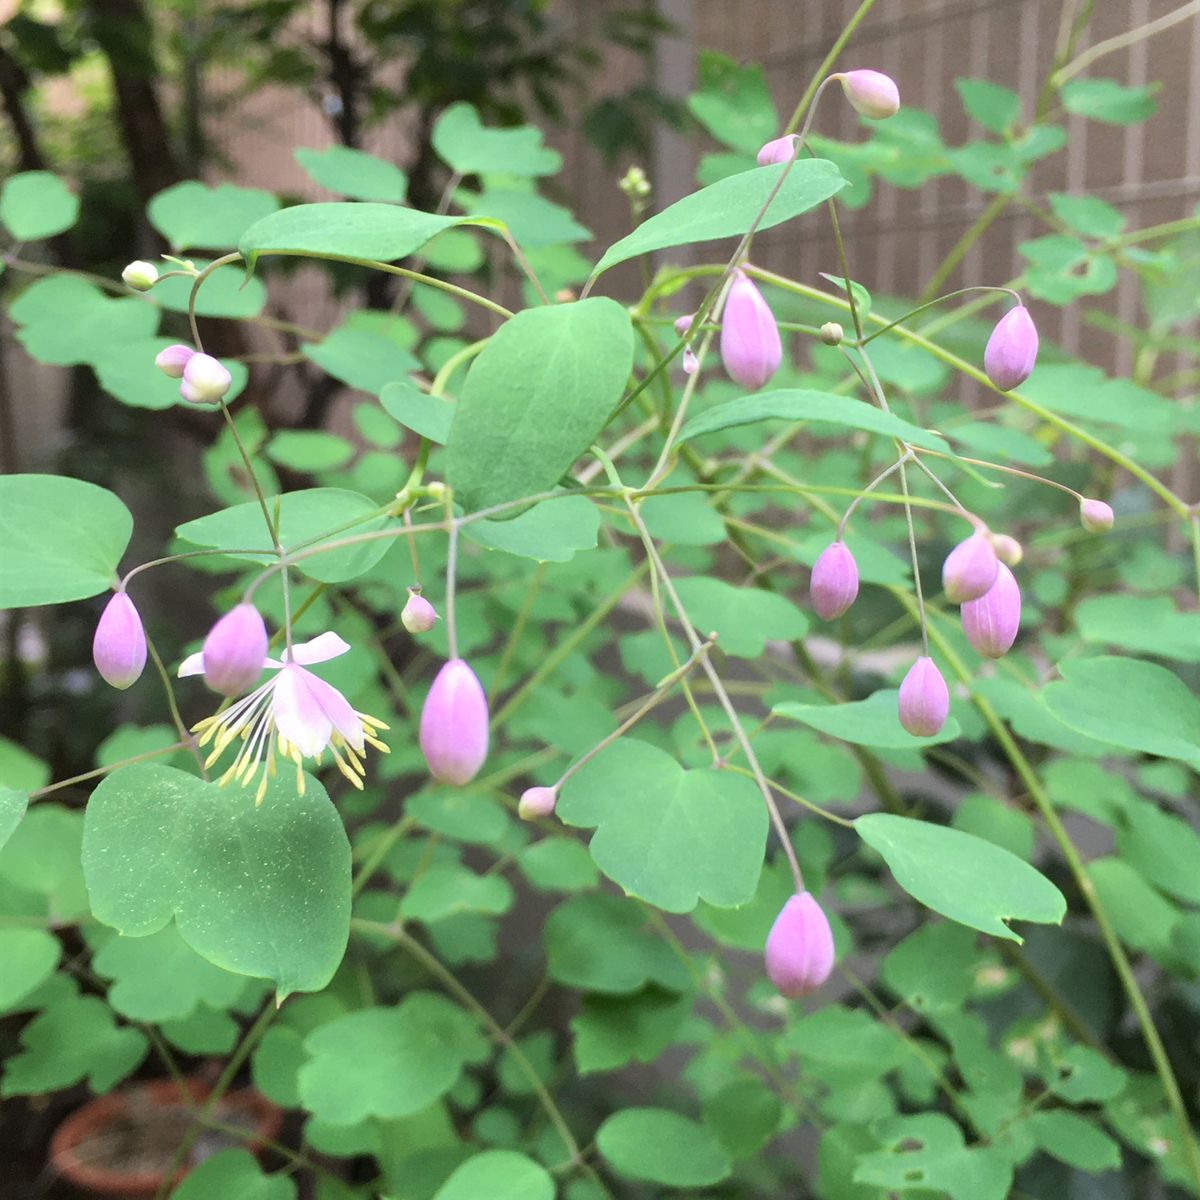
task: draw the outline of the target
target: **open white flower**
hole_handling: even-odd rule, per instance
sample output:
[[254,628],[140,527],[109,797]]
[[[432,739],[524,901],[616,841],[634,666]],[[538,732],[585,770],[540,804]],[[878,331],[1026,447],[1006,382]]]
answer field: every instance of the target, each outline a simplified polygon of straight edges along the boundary
[[[389,748],[375,735],[388,727],[379,720],[355,710],[338,690],[305,668],[348,652],[350,645],[334,632],[326,632],[307,642],[296,644],[286,651],[283,661],[265,658],[264,666],[278,673],[228,708],[193,725],[201,747],[214,743],[205,767],[212,765],[238,736],[243,743],[232,764],[219,779],[222,786],[234,779],[248,787],[262,768],[255,801],[261,802],[269,779],[276,773],[276,757],[289,759],[296,764],[298,791],[304,792],[303,759],[312,757],[318,764],[327,747],[338,769],[360,791],[365,770],[362,763],[367,743],[386,753]],[[204,673],[202,652],[189,656],[178,669],[180,677]]]

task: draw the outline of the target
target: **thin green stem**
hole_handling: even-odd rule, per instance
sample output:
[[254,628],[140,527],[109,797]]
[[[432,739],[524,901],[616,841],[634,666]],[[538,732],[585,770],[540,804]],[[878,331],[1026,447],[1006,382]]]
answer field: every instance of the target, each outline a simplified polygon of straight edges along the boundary
[[189,747],[191,739],[187,741],[179,741],[170,745],[129,757],[75,776],[46,785],[30,792],[27,799],[32,802],[58,790],[99,777],[133,764],[170,754]]
[[864,0],[844,27],[813,75],[811,80],[797,104],[783,131],[785,135],[796,130],[810,105],[814,103],[815,97],[821,86],[826,80],[827,75],[858,26],[874,6],[875,0]]

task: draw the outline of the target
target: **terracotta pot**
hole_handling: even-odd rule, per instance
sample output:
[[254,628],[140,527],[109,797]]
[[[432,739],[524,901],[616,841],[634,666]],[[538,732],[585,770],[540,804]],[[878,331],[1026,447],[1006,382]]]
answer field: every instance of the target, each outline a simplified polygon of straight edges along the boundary
[[[116,1139],[120,1127],[138,1126],[139,1114],[163,1114],[180,1107],[180,1086],[173,1080],[155,1080],[97,1097],[74,1112],[58,1126],[50,1142],[50,1164],[58,1176],[86,1195],[113,1200],[148,1200],[161,1188],[166,1176],[166,1167],[152,1168],[131,1163],[127,1166],[98,1161],[95,1153],[88,1154],[88,1147],[110,1135]],[[275,1140],[283,1123],[283,1112],[253,1090],[227,1092],[217,1104],[216,1113],[221,1122],[246,1126],[248,1138],[244,1143],[230,1137],[229,1145],[244,1145],[254,1153],[265,1140]],[[193,1106],[203,1103],[211,1091],[209,1082],[191,1079],[185,1084]],[[174,1187],[196,1164],[196,1159],[179,1168],[171,1182]]]

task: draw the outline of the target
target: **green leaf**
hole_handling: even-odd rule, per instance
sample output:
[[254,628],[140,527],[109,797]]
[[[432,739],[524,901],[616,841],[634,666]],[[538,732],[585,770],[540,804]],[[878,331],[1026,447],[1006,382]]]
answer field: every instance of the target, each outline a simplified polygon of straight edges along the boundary
[[214,1200],[218,1197],[236,1198],[240,1200],[295,1200],[297,1193],[296,1183],[286,1175],[268,1175],[264,1173],[255,1158],[248,1150],[239,1147],[220,1150],[189,1171],[186,1178],[171,1194],[171,1200]]
[[[164,375],[153,360],[160,351],[173,343],[169,338],[139,338],[125,340],[97,351],[89,360],[101,387],[120,402],[132,407],[159,410],[176,406],[200,408],[181,401],[179,382]],[[248,380],[248,370],[243,363],[223,358],[222,363],[231,373],[231,385],[225,395],[226,402],[232,401],[243,391]]]
[[541,891],[580,891],[594,886],[599,876],[593,861],[583,846],[571,837],[547,837],[522,849],[517,856],[517,864],[531,885]]
[[1029,1119],[1029,1127],[1039,1146],[1057,1160],[1078,1170],[1093,1173],[1120,1169],[1121,1155],[1118,1145],[1092,1122],[1079,1115],[1063,1108],[1032,1113]]
[[1200,702],[1180,679],[1164,667],[1130,658],[1101,657],[1059,664],[1063,682],[1051,683],[1044,691],[1045,702],[1053,714],[1072,729],[1114,746],[1184,761],[1200,771]]
[[1192,904],[1200,904],[1200,873],[1195,869],[1200,861],[1200,837],[1187,822],[1180,818],[1163,812],[1150,803],[1140,803],[1130,807],[1120,815],[1116,842],[1122,858],[1160,889]]
[[60,945],[55,937],[41,929],[14,927],[0,927],[0,960],[4,965],[0,977],[0,1013],[11,1011],[50,976],[59,961]]
[[200,1005],[186,1018],[165,1021],[160,1025],[161,1032],[168,1041],[186,1054],[227,1056],[231,1053],[238,1041],[241,1031],[236,1021],[226,1012]]
[[[20,311],[35,314],[18,332],[18,339],[30,356],[42,363],[63,366],[97,362],[111,357],[115,346],[132,346],[152,338],[160,321],[157,307],[138,298],[110,299],[88,284],[69,276],[51,276],[30,286],[12,307],[15,314],[21,301],[30,301],[29,306],[20,305]],[[49,313],[42,311],[48,301],[54,305]]]
[[678,993],[688,988],[688,973],[670,948],[647,928],[647,917],[635,903],[606,893],[591,893],[567,899],[553,911],[545,923],[544,934],[548,974],[556,981],[579,989],[618,994],[637,991],[651,982]]
[[673,1040],[692,1008],[692,997],[650,987],[628,996],[584,995],[580,1012],[570,1023],[574,1038],[573,1049],[577,1069],[580,1074],[612,1070],[634,1061],[653,1063]]
[[[249,319],[260,315],[267,302],[266,286],[259,279],[246,277],[244,272],[233,264],[215,269],[196,292],[195,312],[199,316]],[[150,294],[155,302],[168,311],[187,313],[194,280],[187,277],[161,278]],[[197,258],[192,261],[199,271],[211,265],[207,259]]]
[[172,768],[149,763],[129,765],[108,776],[93,792],[84,823],[83,866],[95,917],[130,937],[154,934],[174,917],[183,940],[212,964],[234,973],[272,979],[281,999],[295,990],[312,991],[325,987],[341,960],[348,937],[350,909],[350,850],[339,818],[319,782],[307,776],[305,794],[298,794],[294,777],[286,771],[272,781],[258,806],[251,790],[219,787]]
[[647,528],[656,541],[685,545],[714,545],[724,540],[725,526],[721,515],[714,510],[706,496],[699,492],[684,492],[675,494],[651,495],[642,500],[640,511]]
[[562,244],[571,244],[591,239],[592,233],[577,221],[568,209],[547,199],[534,191],[513,187],[498,187],[493,186],[478,194],[462,188],[455,197],[463,208],[482,223],[500,224],[507,228],[514,240],[523,248],[535,250]]
[[68,995],[48,1007],[25,1026],[20,1033],[21,1051],[7,1059],[0,1095],[6,1096],[46,1094],[73,1086],[86,1079],[94,1092],[106,1092],[136,1068],[146,1054],[148,1043],[138,1030],[118,1027],[108,1006],[99,997]]
[[335,145],[322,150],[298,148],[293,151],[296,161],[317,184],[337,194],[359,200],[402,203],[407,193],[407,177],[403,171],[392,163],[351,147]]
[[504,129],[483,127],[475,106],[460,100],[445,109],[434,124],[431,135],[432,145],[444,162],[461,175],[490,173],[530,177],[554,174],[561,168],[562,158],[558,152],[544,146],[542,132],[531,125]]
[[368,1117],[397,1118],[419,1113],[455,1085],[465,1065],[483,1063],[490,1051],[473,1018],[444,997],[427,992],[411,992],[393,1008],[365,1008],[322,1024],[306,1036],[305,1049],[310,1059],[299,1069],[298,1082],[301,1104],[321,1120],[337,1126],[355,1125]]
[[595,1134],[597,1149],[611,1168],[625,1177],[676,1187],[699,1187],[719,1183],[731,1174],[730,1160],[724,1149],[707,1129],[675,1112],[653,1108],[629,1108],[607,1117]]
[[792,641],[803,637],[809,630],[808,618],[786,597],[754,587],[739,587],[717,578],[697,575],[678,579],[675,588],[693,624],[703,637],[713,632],[718,634],[717,648],[728,654],[748,658],[756,658],[763,654],[767,640]]
[[967,114],[985,129],[997,135],[1003,135],[1014,123],[1020,114],[1021,99],[1016,92],[986,80],[960,78],[955,81],[955,86]]
[[430,924],[464,912],[476,912],[500,915],[511,907],[513,899],[512,888],[502,876],[477,874],[465,866],[447,863],[431,865],[411,883],[399,908],[399,916]]
[[1133,652],[1190,662],[1200,662],[1200,613],[1179,611],[1169,595],[1145,596],[1118,594],[1089,597],[1078,606],[1074,615],[1080,634],[1086,641],[1119,647]]
[[0,849],[2,849],[20,824],[26,812],[28,801],[28,792],[4,787],[0,789]]
[[448,439],[454,412],[454,405],[442,398],[422,391],[410,380],[399,380],[386,385],[380,393],[380,400],[384,409],[403,426],[439,445],[444,445]]
[[[287,493],[279,498],[279,537],[286,550],[312,540],[315,545],[348,534],[378,531],[396,524],[377,514],[379,506],[367,496],[341,489],[319,488]],[[259,503],[253,500],[177,526],[176,537],[193,545],[232,551],[254,551],[246,554],[230,553],[229,558],[264,566],[275,557]],[[343,582],[369,571],[390,548],[391,540],[380,538],[299,560],[295,567],[312,578],[327,583]],[[340,531],[322,538],[330,530]],[[267,499],[273,510],[275,500]]]
[[1088,195],[1072,195],[1064,193],[1050,193],[1048,197],[1054,214],[1075,232],[1084,236],[1100,239],[1109,239],[1118,236],[1126,226],[1128,220],[1122,212],[1097,197]]
[[701,898],[720,907],[735,907],[752,899],[757,886],[766,841],[767,815],[754,785],[744,777],[708,770],[684,771],[670,756],[646,742],[627,737],[614,742],[583,767],[564,786],[555,812],[568,825],[598,828],[588,848],[600,869],[626,891],[670,912],[689,912]]
[[974,989],[976,971],[979,961],[974,935],[962,926],[952,923],[925,923],[891,949],[880,964],[879,977],[889,990],[917,1012],[959,1011]]
[[510,826],[510,821],[502,808],[492,797],[455,788],[437,788],[420,792],[407,800],[405,811],[407,815],[424,827],[453,840],[485,845],[496,845],[503,839]]
[[989,795],[976,794],[964,797],[954,812],[952,823],[954,827],[1000,846],[1016,856],[1027,860],[1032,856],[1035,834],[1033,824],[1029,817],[1020,809]]
[[[593,271],[593,278],[620,262],[657,250],[743,235],[750,227],[788,163],[756,168],[723,179],[686,197],[642,222],[633,232],[609,247]],[[846,182],[833,164],[822,159],[800,159],[792,163],[786,179],[757,228],[768,230],[813,208],[839,191]]]
[[890,749],[916,749],[954,740],[961,734],[961,727],[952,716],[939,733],[931,738],[914,737],[900,726],[898,714],[898,692],[894,689],[885,689],[874,693],[865,700],[836,704],[807,704],[784,702],[774,706],[772,712],[796,720],[829,735],[854,744]]
[[795,1020],[781,1038],[787,1051],[817,1062],[861,1067],[870,1066],[876,1074],[882,1075],[898,1066],[907,1056],[903,1044],[896,1032],[864,1011],[832,1004]]
[[960,831],[922,821],[879,812],[856,818],[855,827],[861,837],[884,857],[898,884],[916,900],[952,920],[1005,939],[1022,941],[1005,922],[1014,919],[1060,924],[1067,907],[1061,892],[1035,868],[998,846]]
[[[21,791],[31,791],[44,787],[50,780],[50,767],[16,743],[0,736],[0,789],[13,789]],[[0,812],[6,811],[4,804],[0,801]],[[0,828],[3,828],[4,817],[0,817]]]
[[1129,1078],[1122,1069],[1109,1063],[1103,1055],[1087,1046],[1076,1045],[1070,1047],[1059,1057],[1048,1085],[1055,1094],[1072,1104],[1109,1100],[1120,1094]]
[[275,1104],[285,1108],[299,1108],[298,1072],[307,1059],[302,1035],[294,1029],[277,1023],[266,1030],[254,1052],[251,1062],[252,1077],[255,1088]]
[[520,1153],[502,1149],[485,1151],[472,1157],[457,1168],[435,1194],[434,1200],[478,1200],[485,1196],[490,1200],[553,1200],[556,1190],[553,1178],[542,1166]]
[[1111,857],[1093,859],[1086,867],[1088,876],[1117,934],[1127,945],[1161,958],[1169,955],[1173,936],[1180,916],[1179,910],[1152,887],[1136,869],[1122,859]]
[[365,202],[343,203],[330,202],[300,205],[274,212],[251,224],[239,237],[238,248],[251,267],[262,253],[336,258],[359,262],[381,261],[392,262],[413,254],[438,233],[464,223],[491,227],[491,222],[460,216],[432,214],[388,204]]
[[266,449],[267,456],[275,463],[291,470],[310,473],[332,470],[345,465],[354,455],[354,447],[343,438],[322,431],[312,430],[282,430],[274,435]]
[[747,1158],[757,1153],[776,1135],[782,1116],[782,1106],[777,1096],[758,1078],[744,1077],[727,1083],[704,1103],[704,1119],[733,1159]]
[[74,923],[87,914],[88,905],[80,859],[80,850],[83,832],[83,814],[56,804],[43,802],[30,809],[0,851],[0,883],[7,883],[23,891],[46,897],[50,924]]
[[713,137],[727,146],[754,154],[777,133],[778,120],[773,100],[760,66],[753,64],[742,66],[726,55],[701,49],[698,61],[698,79],[696,88],[687,98],[688,109]]
[[54,236],[67,230],[75,224],[79,212],[80,200],[58,176],[46,171],[27,171],[10,176],[0,190],[0,220],[16,242],[36,241]]
[[447,480],[468,512],[500,504],[550,489],[598,436],[620,399],[632,365],[633,335],[628,312],[612,299],[597,297],[573,303],[524,310],[504,324],[472,364],[454,412],[447,448]]
[[116,570],[132,532],[132,516],[118,497],[95,485],[67,477],[44,475],[12,475],[0,478],[0,509],[5,515],[0,531],[0,608],[29,607],[86,598],[108,590],[113,585]]
[[[865,431],[903,440],[920,447],[948,452],[950,448],[942,437],[922,429],[862,401],[809,389],[784,389],[745,396],[714,406],[687,420],[677,440],[683,442],[706,434],[768,420],[805,421]],[[816,436],[833,436],[819,429]]]
[[[402,345],[398,334],[376,324],[366,325],[351,318],[344,325],[334,330],[319,344],[305,343],[300,347],[305,356],[328,373],[351,387],[380,395],[386,386],[404,378],[420,366],[417,358]],[[406,327],[406,323],[396,319],[396,325]]]
[[1158,106],[1152,95],[1158,86],[1127,87],[1112,79],[1072,79],[1059,90],[1064,108],[1069,112],[1107,123],[1123,125],[1136,123],[1151,115]]
[[475,521],[463,527],[465,535],[481,545],[540,562],[566,562],[571,560],[577,551],[592,549],[597,543],[600,520],[598,509],[588,497],[563,493],[563,497],[544,501],[509,521],[489,520]]
[[146,210],[149,221],[170,243],[173,251],[177,253],[193,248],[228,250],[234,247],[247,229],[279,209],[279,200],[267,191],[224,183],[211,187],[195,181],[185,181],[161,191],[150,200]]

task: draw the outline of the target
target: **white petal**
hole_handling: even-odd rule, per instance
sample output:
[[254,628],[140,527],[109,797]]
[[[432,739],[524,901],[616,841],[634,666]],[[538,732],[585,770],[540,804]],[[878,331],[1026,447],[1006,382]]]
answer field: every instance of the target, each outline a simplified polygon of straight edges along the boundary
[[279,734],[298,748],[303,757],[313,757],[328,745],[334,727],[309,687],[305,677],[308,673],[289,663],[275,679],[272,700],[272,712]]
[[203,662],[203,651],[197,651],[183,660],[177,672],[177,677],[187,677],[202,674],[204,669]]
[[291,648],[290,661],[303,665],[322,662],[344,654],[352,647],[336,633],[328,631],[306,642],[296,644]]

